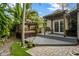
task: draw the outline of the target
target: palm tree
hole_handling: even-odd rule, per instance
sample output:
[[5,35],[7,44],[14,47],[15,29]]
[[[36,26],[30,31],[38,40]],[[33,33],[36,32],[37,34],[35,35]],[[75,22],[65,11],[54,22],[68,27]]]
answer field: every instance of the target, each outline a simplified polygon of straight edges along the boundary
[[[31,4],[32,3],[23,3],[23,8],[22,8],[20,3],[16,3],[16,4],[13,9],[13,11],[11,7],[11,11],[13,12],[13,14],[15,21],[14,23],[16,24],[20,24],[22,22],[22,45],[23,47],[25,43],[24,42],[25,36],[24,35],[25,25],[25,21],[28,19],[33,20],[31,21],[37,22],[38,18],[38,13],[36,11],[32,11]],[[22,11],[22,9],[23,9],[23,10]],[[24,20],[22,20],[22,19],[23,19]]]
[[[32,11],[31,10],[31,4],[29,3],[25,4],[27,3],[23,3],[23,8],[22,8],[20,3],[16,3],[13,9],[11,7],[10,10],[12,13],[14,17],[15,22],[14,20],[15,25],[20,24],[22,22],[22,45],[23,47],[25,43],[24,42],[25,37],[24,33],[25,27],[25,20],[30,19],[34,18],[32,17],[35,16],[36,12]],[[22,20],[22,19],[23,19],[24,20]]]
[[[13,21],[14,25],[12,26],[15,26],[19,24],[21,24],[22,21],[22,38],[21,46],[24,46],[24,28],[25,24],[24,26],[25,22],[24,24],[25,20],[25,8],[26,8],[25,4],[23,4],[23,8],[22,8],[20,3],[16,3],[14,7],[12,9],[10,6],[9,10],[13,16],[14,18],[14,23]],[[22,11],[22,9],[23,9],[23,10]],[[22,20],[22,19],[23,19],[24,20]]]
[[12,9],[10,6],[9,10],[13,16],[14,18],[14,23],[13,21],[14,25],[15,26],[19,24],[21,24],[22,21],[22,41],[21,44],[22,42],[21,46],[24,46],[24,32],[25,24],[24,26],[25,22],[25,18],[26,8],[26,4],[24,2],[23,7],[24,8],[22,8],[20,3],[16,3],[14,7]]
[[[11,9],[9,10],[14,17],[14,26],[18,24],[21,24],[22,21],[22,39],[21,46],[24,46],[25,44],[25,39],[24,41],[25,37],[25,34],[24,36],[25,33],[24,34],[25,27],[25,18],[26,14],[25,16],[26,12],[26,3],[23,3],[23,8],[22,8],[20,3],[16,3],[14,7],[13,8],[9,8]],[[28,7],[28,6],[27,5],[27,7]]]

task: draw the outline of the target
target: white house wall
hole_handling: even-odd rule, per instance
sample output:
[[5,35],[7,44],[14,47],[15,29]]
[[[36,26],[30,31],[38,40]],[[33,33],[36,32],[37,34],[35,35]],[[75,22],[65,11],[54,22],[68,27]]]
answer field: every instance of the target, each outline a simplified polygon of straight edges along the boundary
[[50,27],[51,30],[51,20],[47,20],[47,27]]

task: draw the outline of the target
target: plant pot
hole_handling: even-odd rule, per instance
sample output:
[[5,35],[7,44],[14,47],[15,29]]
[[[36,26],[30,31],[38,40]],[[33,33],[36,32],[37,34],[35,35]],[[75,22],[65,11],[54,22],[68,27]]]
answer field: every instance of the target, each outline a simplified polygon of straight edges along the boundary
[[33,46],[34,45],[30,42],[28,42],[27,45],[28,48],[32,48]]

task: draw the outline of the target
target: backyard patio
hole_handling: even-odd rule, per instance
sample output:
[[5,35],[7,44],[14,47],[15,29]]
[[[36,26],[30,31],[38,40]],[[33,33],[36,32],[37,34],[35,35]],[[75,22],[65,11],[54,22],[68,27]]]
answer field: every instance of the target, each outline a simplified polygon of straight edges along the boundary
[[[35,2],[34,4],[30,4],[30,3],[23,3],[23,6],[21,6],[21,3],[12,4],[14,6],[12,7],[11,6],[9,7],[9,4],[8,3],[2,3],[0,4],[0,12],[1,14],[0,15],[1,15],[0,20],[1,22],[0,22],[0,56],[73,56],[73,55],[79,55],[79,11],[78,10],[79,10],[79,4],[75,4],[75,5],[73,4],[72,5],[74,5],[74,7],[73,8],[74,10],[72,10],[72,7],[70,11],[67,9],[65,10],[66,7],[65,7],[65,5],[68,5],[68,4],[62,4],[60,5],[60,4],[55,4],[61,7],[61,8],[60,10],[58,9],[53,11],[53,13],[52,12],[49,13],[49,11],[48,14],[42,15],[39,14],[40,11],[39,12],[36,9],[32,10],[32,6],[34,8],[33,5],[36,6]],[[42,8],[38,8],[38,9],[43,9],[42,11],[42,14],[47,13],[46,11],[46,9],[43,9],[45,7],[45,8],[48,8],[48,7],[45,7],[46,5],[48,5],[49,7],[51,6],[50,4],[43,4],[44,5],[44,7],[41,6]],[[7,13],[10,14],[10,15],[7,15]],[[76,8],[76,5],[77,5],[77,8]],[[70,8],[70,6],[67,7]],[[5,13],[5,10],[6,10],[6,13]],[[43,10],[46,12],[43,12]],[[69,5],[71,5],[70,3]],[[12,17],[10,17],[11,15]],[[40,6],[37,6],[40,7]],[[61,6],[61,5],[63,5]],[[64,6],[62,7],[62,6]],[[28,7],[26,8],[26,7]],[[39,5],[39,4],[38,4]],[[50,6],[49,6],[50,5]],[[6,8],[7,7],[7,8]],[[48,10],[47,10],[48,11]],[[78,18],[78,19],[77,19]]]
[[38,46],[42,45],[46,46],[45,45],[47,46],[48,45],[59,45],[57,46],[62,45],[60,46],[64,45],[62,46],[67,45],[77,45],[77,38],[75,37],[65,37],[62,35],[48,34],[50,35],[38,35],[34,37],[29,37],[25,40],[28,41],[30,41],[34,43],[34,44]]
[[39,46],[37,47],[33,47],[35,48],[30,49],[27,51],[25,51],[33,56],[79,56],[79,46]]

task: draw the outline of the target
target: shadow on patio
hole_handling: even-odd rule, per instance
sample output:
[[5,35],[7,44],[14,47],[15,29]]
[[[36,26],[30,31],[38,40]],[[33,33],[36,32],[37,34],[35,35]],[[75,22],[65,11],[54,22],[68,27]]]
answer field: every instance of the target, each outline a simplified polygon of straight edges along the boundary
[[55,40],[63,41],[68,42],[73,42],[74,43],[77,39],[78,38],[72,37],[62,37],[54,36],[42,35],[38,35],[41,37],[50,39]]

